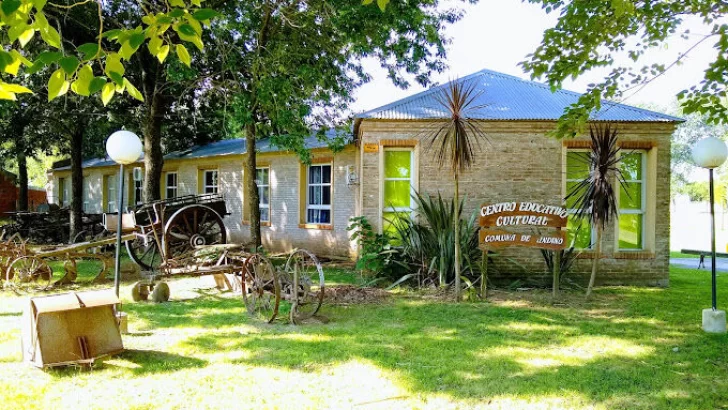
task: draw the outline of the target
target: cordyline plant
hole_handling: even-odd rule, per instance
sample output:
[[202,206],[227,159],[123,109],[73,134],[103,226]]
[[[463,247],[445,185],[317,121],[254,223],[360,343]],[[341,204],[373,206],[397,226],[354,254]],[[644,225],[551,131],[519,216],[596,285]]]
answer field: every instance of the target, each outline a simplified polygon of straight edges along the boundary
[[[459,174],[470,168],[475,162],[475,150],[481,148],[480,141],[487,141],[487,137],[477,124],[479,120],[473,117],[475,111],[485,106],[476,104],[483,91],[476,90],[477,83],[454,80],[444,87],[435,97],[436,101],[449,114],[449,118],[433,120],[432,126],[428,128],[424,136],[429,142],[428,150],[434,150],[439,168],[444,167],[448,163],[454,177],[454,203],[456,208],[453,213],[454,237],[460,238],[460,225],[459,220],[461,213],[459,195]],[[456,301],[460,301],[461,296],[461,248],[460,241],[454,241],[454,281]]]
[[599,126],[590,125],[591,150],[583,160],[589,164],[589,172],[588,176],[570,189],[565,198],[567,202],[573,201],[573,206],[576,210],[575,217],[579,219],[587,219],[597,230],[595,249],[590,279],[585,297],[589,298],[595,282],[598,261],[601,255],[601,246],[603,229],[609,224],[611,219],[618,216],[618,208],[616,191],[618,187],[617,182],[624,187],[625,179],[619,167],[620,157],[620,149],[618,145],[618,131],[609,124]]

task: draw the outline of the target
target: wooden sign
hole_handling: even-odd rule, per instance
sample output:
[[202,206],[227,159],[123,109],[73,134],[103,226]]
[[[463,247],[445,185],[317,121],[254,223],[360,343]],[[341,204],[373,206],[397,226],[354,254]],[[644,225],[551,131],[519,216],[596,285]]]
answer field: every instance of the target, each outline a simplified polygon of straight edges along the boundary
[[533,226],[538,227],[548,227],[561,228],[566,226],[568,213],[566,209],[562,207],[548,205],[532,202],[504,202],[494,204],[482,205],[480,212],[480,226],[485,227]]
[[379,152],[379,144],[375,143],[365,143],[364,146],[364,152],[367,153],[375,153]]
[[496,248],[511,246],[518,246],[556,250],[565,249],[566,243],[566,230],[559,230],[552,233],[541,235],[534,235],[518,233],[513,233],[504,231],[481,228],[479,233],[481,246]]

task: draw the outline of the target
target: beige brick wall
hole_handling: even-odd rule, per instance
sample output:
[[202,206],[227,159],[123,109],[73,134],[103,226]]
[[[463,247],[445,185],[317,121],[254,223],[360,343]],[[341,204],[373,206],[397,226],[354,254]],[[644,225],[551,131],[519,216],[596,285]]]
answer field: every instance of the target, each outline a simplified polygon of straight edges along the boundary
[[[550,204],[560,204],[564,194],[564,177],[563,165],[566,142],[547,137],[546,133],[553,128],[554,122],[486,122],[482,127],[490,139],[480,152],[472,169],[460,176],[460,194],[467,196],[465,212],[473,213],[484,203],[495,203],[505,201],[532,201]],[[654,193],[654,239],[648,252],[638,254],[616,253],[616,229],[613,225],[606,229],[602,248],[606,257],[601,261],[598,279],[599,283],[667,285],[669,256],[670,138],[674,127],[670,124],[619,124],[620,141],[650,142],[653,146],[650,155],[654,155],[656,166]],[[360,125],[361,150],[362,212],[375,226],[379,226],[380,206],[380,161],[381,149],[376,153],[367,153],[364,149],[365,144],[393,144],[397,141],[416,141],[415,156],[419,167],[418,190],[435,195],[438,191],[445,197],[452,197],[454,189],[450,170],[439,169],[427,145],[415,140],[423,133],[423,122],[365,120]],[[508,248],[496,259],[491,274],[506,280],[528,277],[548,276],[539,249]],[[581,259],[575,264],[572,275],[582,278],[590,271],[592,259]]]
[[[335,155],[325,150],[315,150],[314,158],[323,156],[332,158],[333,172],[333,213],[331,229],[316,229],[300,227],[300,190],[301,164],[294,154],[264,153],[258,155],[258,164],[270,166],[271,202],[271,225],[262,227],[263,243],[271,251],[288,251],[294,248],[306,248],[323,255],[352,256],[356,250],[349,240],[347,229],[349,218],[355,215],[359,193],[358,185],[348,185],[346,179],[347,165],[358,169],[358,151],[352,146]],[[178,196],[199,193],[198,174],[201,169],[217,169],[219,173],[219,191],[225,198],[229,215],[223,219],[229,232],[231,242],[245,243],[250,239],[248,225],[243,223],[243,176],[244,156],[238,155],[190,160],[170,160],[165,162],[164,172],[178,172]],[[103,176],[111,174],[118,178],[118,169],[114,167],[84,169],[84,183],[89,185],[89,212],[103,212]],[[70,171],[51,172],[46,189],[50,198],[58,198],[58,178],[65,177],[70,182]],[[130,182],[127,174],[125,182],[127,189]],[[125,189],[126,198],[129,191]]]

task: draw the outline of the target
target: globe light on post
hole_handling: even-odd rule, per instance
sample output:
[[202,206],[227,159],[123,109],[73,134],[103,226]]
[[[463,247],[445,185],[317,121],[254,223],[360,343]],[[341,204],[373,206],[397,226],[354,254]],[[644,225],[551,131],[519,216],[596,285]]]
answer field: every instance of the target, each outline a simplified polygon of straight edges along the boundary
[[723,164],[728,156],[728,148],[722,140],[714,137],[708,137],[699,141],[693,146],[692,153],[692,158],[697,166],[709,169],[709,193],[711,224],[711,262],[712,284],[712,309],[703,309],[702,317],[703,330],[710,333],[726,333],[726,315],[725,311],[717,309],[716,268],[715,227],[713,170]]
[[120,279],[120,254],[122,234],[122,208],[124,201],[124,166],[137,162],[141,156],[143,148],[141,141],[137,135],[129,131],[123,130],[113,132],[106,142],[106,149],[107,153],[112,160],[120,165],[118,186],[119,188],[117,206],[118,210],[116,240],[115,277],[115,291],[117,296],[119,295]]

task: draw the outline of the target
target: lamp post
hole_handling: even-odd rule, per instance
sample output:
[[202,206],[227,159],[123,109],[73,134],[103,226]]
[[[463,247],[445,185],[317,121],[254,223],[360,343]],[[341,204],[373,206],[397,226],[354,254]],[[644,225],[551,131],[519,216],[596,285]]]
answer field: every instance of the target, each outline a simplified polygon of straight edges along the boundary
[[709,193],[711,224],[711,252],[712,296],[712,309],[703,309],[702,316],[703,330],[712,333],[726,333],[726,312],[717,309],[716,270],[715,225],[714,202],[714,193],[713,170],[723,164],[728,156],[728,148],[722,140],[714,137],[708,137],[699,141],[693,146],[692,153],[693,159],[698,166],[709,169]]
[[115,290],[117,297],[119,296],[120,278],[120,256],[122,232],[122,223],[124,192],[124,165],[128,165],[138,161],[142,153],[142,144],[138,136],[131,132],[124,130],[113,132],[106,142],[106,150],[109,156],[112,160],[120,165],[119,174],[119,189],[117,199],[118,216],[117,221],[116,244],[115,271]]

